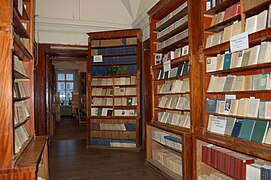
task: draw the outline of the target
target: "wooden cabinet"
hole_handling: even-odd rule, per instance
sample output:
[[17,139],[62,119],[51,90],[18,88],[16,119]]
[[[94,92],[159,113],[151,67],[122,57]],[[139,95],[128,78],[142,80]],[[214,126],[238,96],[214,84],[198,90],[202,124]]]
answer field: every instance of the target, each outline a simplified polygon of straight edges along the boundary
[[141,62],[141,58],[140,31],[137,29],[131,29],[129,30],[124,30],[112,31],[89,33],[89,55],[87,81],[87,103],[88,115],[89,117],[87,121],[87,147],[93,148],[116,149],[139,151],[141,148],[141,113],[140,104]]
[[0,105],[1,124],[0,133],[1,142],[0,147],[0,179],[22,179],[27,176],[29,180],[38,178],[38,166],[42,158],[44,162],[40,167],[45,169],[42,178],[48,179],[48,167],[47,163],[48,159],[47,150],[47,137],[35,137],[34,120],[34,91],[33,87],[34,79],[34,62],[33,53],[34,31],[34,0],[26,1],[15,0],[13,1],[1,1],[0,35],[1,39],[0,46],[1,51],[0,60],[1,64],[0,77],[1,82],[0,87],[1,100]]

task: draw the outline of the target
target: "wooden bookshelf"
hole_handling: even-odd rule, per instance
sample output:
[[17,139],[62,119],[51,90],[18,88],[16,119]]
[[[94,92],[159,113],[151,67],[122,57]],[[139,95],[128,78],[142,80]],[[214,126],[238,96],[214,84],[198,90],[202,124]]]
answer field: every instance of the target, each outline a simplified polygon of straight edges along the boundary
[[[41,176],[45,179],[49,179],[48,172],[47,137],[40,137],[35,135],[34,108],[34,59],[33,55],[34,31],[34,14],[35,4],[34,0],[22,1],[23,5],[21,10],[18,9],[18,0],[2,1],[1,4],[0,37],[1,39],[0,46],[2,53],[0,57],[1,67],[0,78],[1,82],[0,86],[1,96],[1,107],[0,111],[1,121],[0,135],[1,139],[0,150],[0,179],[36,179]],[[22,82],[24,91],[24,95],[21,88],[18,89],[20,96],[16,96],[18,92],[15,92],[15,84],[18,80]],[[43,175],[39,174],[39,167],[43,168]],[[46,163],[41,166],[39,166],[41,160]],[[20,110],[16,109],[20,107]]]
[[[88,63],[88,72],[87,97],[87,108],[88,112],[87,125],[87,148],[93,148],[119,150],[138,151],[141,149],[141,115],[140,108],[141,56],[141,47],[139,39],[140,37],[140,30],[136,29],[109,31],[102,32],[88,33],[89,37],[89,57],[92,57]],[[110,83],[100,85],[94,84],[93,78],[98,82],[109,78]],[[100,101],[111,101],[111,104],[107,105],[107,103],[102,105],[92,103],[95,99]],[[95,55],[102,55],[103,59],[102,62],[94,62]],[[103,91],[102,93],[97,95],[93,88],[99,88],[99,91]],[[105,130],[100,130],[100,125],[109,128]],[[112,90],[111,94],[106,94],[108,90]],[[98,68],[105,68],[100,73]],[[98,114],[105,110],[107,113]],[[117,129],[120,127],[125,127],[125,129]],[[128,100],[133,101],[128,105]],[[94,125],[98,129],[93,129]],[[93,110],[98,112],[94,114]],[[122,102],[117,102],[118,99]]]
[[[242,136],[242,132],[240,130],[237,135],[233,134],[236,123],[234,120],[233,124],[233,128],[229,130],[230,118],[235,119],[245,123],[254,121],[255,124],[261,122],[266,123],[270,123],[270,118],[259,117],[258,112],[256,117],[248,117],[249,115],[244,116],[217,112],[210,112],[208,108],[211,107],[207,104],[207,99],[225,99],[226,95],[234,95],[236,99],[255,97],[263,101],[270,101],[270,89],[255,90],[258,88],[247,89],[235,91],[223,89],[223,92],[208,92],[211,76],[222,77],[226,77],[230,75],[243,76],[252,76],[265,73],[270,73],[270,62],[258,63],[257,58],[255,63],[236,67],[235,65],[228,68],[207,72],[207,58],[215,57],[219,54],[227,54],[230,49],[230,42],[224,42],[217,45],[202,49],[203,64],[202,78],[203,84],[203,99],[206,101],[202,103],[202,121],[198,125],[197,131],[195,133],[195,137],[197,153],[196,160],[196,167],[197,177],[205,174],[209,176],[213,173],[219,173],[236,179],[236,176],[221,169],[223,167],[223,163],[219,164],[207,164],[203,162],[202,151],[204,146],[212,144],[221,148],[225,148],[229,151],[247,156],[264,163],[270,164],[270,145],[265,143],[264,138],[262,143],[257,142],[251,138],[247,140]],[[220,32],[233,21],[239,19],[241,22],[242,33],[245,31],[246,18],[250,17],[268,9],[270,1],[257,1],[241,0],[239,1],[223,1],[215,7],[207,11],[202,14],[203,20],[202,24],[207,24],[208,19],[206,17],[211,14],[212,15],[216,14],[239,2],[241,7],[241,14],[233,17],[211,27],[206,27],[202,30],[205,38],[213,32]],[[249,46],[251,48],[261,45],[262,42],[266,41],[270,41],[270,28],[266,27],[265,29],[252,33],[248,36]],[[215,116],[215,119],[224,119],[228,124],[224,126],[225,131],[219,133],[214,130],[215,126],[211,119],[209,119],[209,115]],[[252,137],[254,132],[254,126],[252,130],[247,129],[247,132],[250,132]],[[247,171],[241,173],[240,176],[251,172]],[[254,2],[256,6],[251,6]],[[255,83],[253,79],[251,83]],[[234,166],[234,162],[230,165]],[[243,57],[241,59],[243,62]]]
[[[201,96],[199,92],[201,91],[201,81],[199,81],[201,72],[201,65],[199,61],[199,54],[202,37],[201,33],[203,32],[197,30],[202,27],[198,24],[201,18],[197,8],[201,8],[202,4],[200,3],[188,0],[174,1],[160,0],[148,13],[150,16],[150,37],[151,49],[152,93],[152,103],[153,105],[151,118],[151,122],[147,124],[147,164],[149,165],[165,176],[170,179],[194,179],[192,171],[193,166],[191,154],[195,153],[192,147],[193,142],[192,139],[192,127],[196,126],[197,120],[201,118],[201,107],[196,105],[201,104]],[[152,133],[154,130],[177,135],[182,139],[182,149],[187,149],[184,151],[175,152],[182,160],[178,165],[182,170],[181,175],[171,171],[175,168],[170,167],[168,168],[164,166],[162,162],[158,162],[155,158],[154,150],[164,149],[172,153],[173,149],[153,140]],[[168,77],[160,79],[159,73],[164,67],[163,63],[157,65],[155,53],[162,53],[163,57],[170,51],[174,52],[174,57],[169,57],[171,68],[172,69],[178,68],[177,76],[171,75]],[[190,99],[190,103],[189,108],[180,110],[176,108],[159,107],[158,105],[162,97],[185,98]],[[164,85],[176,82],[179,81],[189,81],[189,88],[178,92],[167,92],[159,91],[159,86]],[[171,113],[175,116],[186,119],[185,122],[190,124],[186,126],[176,125],[162,122],[160,113]],[[158,50],[157,43],[163,43],[176,35],[178,33],[186,30],[188,30],[188,36],[176,38],[175,41]],[[180,20],[187,15],[188,17],[188,21],[180,24],[166,34],[158,38],[158,33]],[[182,55],[176,55],[178,52],[177,48],[181,48],[183,50],[188,44],[189,48],[188,54]],[[187,73],[185,69],[186,63],[188,64],[189,68]],[[160,25],[162,20],[165,21],[165,17],[170,19]],[[182,73],[178,76],[178,72]]]

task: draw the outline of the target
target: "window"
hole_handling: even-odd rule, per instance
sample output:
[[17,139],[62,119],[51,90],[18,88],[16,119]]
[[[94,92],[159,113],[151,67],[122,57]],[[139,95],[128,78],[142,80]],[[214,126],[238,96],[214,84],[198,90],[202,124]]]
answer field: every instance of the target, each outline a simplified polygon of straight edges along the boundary
[[67,106],[71,105],[72,95],[73,90],[74,92],[74,74],[72,73],[64,73],[62,72],[57,74],[57,90],[60,94],[60,101],[62,106]]

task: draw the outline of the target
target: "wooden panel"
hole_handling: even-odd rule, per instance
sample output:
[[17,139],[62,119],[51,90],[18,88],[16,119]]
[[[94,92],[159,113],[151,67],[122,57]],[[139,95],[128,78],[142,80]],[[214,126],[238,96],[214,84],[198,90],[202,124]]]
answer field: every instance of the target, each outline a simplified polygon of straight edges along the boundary
[[1,63],[0,73],[0,108],[1,121],[0,126],[0,137],[1,141],[0,150],[0,169],[11,168],[12,166],[13,138],[13,133],[12,126],[13,128],[12,119],[13,102],[12,98],[13,96],[12,81],[12,60],[11,53],[12,55],[11,48],[10,33],[6,32],[0,31],[0,65]]
[[131,29],[129,30],[124,30],[108,31],[97,32],[91,33],[87,33],[89,36],[91,40],[95,40],[108,39],[120,38],[127,37],[132,37],[137,36],[137,33],[139,36],[139,29]]

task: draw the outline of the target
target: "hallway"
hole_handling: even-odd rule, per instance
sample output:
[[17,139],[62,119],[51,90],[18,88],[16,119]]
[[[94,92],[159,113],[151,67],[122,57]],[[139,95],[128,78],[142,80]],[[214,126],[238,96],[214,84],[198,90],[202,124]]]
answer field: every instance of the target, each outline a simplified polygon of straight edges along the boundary
[[101,180],[163,180],[166,179],[149,167],[145,165],[145,152],[136,153],[132,152],[115,151],[87,149],[85,147],[85,141],[82,136],[85,132],[85,127],[79,128],[76,122],[70,118],[63,118],[61,122],[57,126],[55,136],[51,142],[50,140],[49,155],[50,179],[54,180],[65,179],[78,179]]

